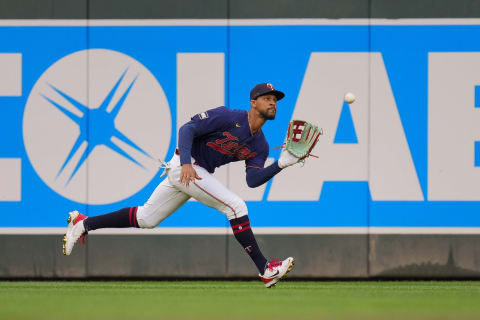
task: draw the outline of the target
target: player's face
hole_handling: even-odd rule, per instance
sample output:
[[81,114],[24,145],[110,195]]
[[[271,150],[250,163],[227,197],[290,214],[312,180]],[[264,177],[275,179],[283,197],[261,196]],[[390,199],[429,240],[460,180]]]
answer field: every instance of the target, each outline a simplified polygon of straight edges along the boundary
[[275,119],[276,112],[277,106],[277,100],[276,96],[269,94],[258,97],[255,101],[256,109],[263,118],[267,120],[271,120]]

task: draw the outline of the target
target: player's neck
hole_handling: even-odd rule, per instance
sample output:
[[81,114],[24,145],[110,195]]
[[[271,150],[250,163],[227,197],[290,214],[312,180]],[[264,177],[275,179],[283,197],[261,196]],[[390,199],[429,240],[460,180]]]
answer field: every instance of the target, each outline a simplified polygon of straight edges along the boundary
[[252,135],[258,132],[264,124],[266,121],[266,119],[252,109],[248,111],[248,123],[249,121],[250,130]]

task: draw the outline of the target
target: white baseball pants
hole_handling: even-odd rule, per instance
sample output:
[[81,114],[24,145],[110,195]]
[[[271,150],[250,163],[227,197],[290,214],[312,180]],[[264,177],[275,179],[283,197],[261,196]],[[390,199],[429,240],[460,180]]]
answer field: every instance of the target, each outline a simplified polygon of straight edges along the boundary
[[[248,210],[246,204],[240,197],[233,193],[204,168],[194,164],[192,165],[198,175],[203,179],[191,182],[188,188],[184,185],[180,183],[180,176],[181,168],[179,155],[175,154],[169,163],[169,167],[167,170],[167,178],[162,181],[157,187],[144,205],[138,207],[137,214],[138,225],[142,228],[154,228],[186,202],[191,197],[210,207],[214,208],[227,215],[229,220],[241,217],[248,214]],[[192,157],[192,163],[196,162]]]

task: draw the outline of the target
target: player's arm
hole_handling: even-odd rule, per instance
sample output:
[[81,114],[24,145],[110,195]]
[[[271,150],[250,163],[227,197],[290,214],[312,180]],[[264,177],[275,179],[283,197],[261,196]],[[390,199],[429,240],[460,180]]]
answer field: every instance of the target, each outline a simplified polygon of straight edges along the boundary
[[250,188],[254,188],[264,184],[282,170],[277,161],[266,167],[264,167],[267,158],[269,153],[269,149],[268,144],[265,144],[263,150],[254,157],[246,161],[246,178],[247,184]]
[[264,168],[249,166],[246,170],[246,177],[247,185],[251,188],[255,188],[265,183],[275,176],[278,173],[282,170],[278,165],[278,161],[276,161],[272,164]]
[[294,164],[299,162],[301,159],[289,153],[284,151],[281,155],[280,159],[267,167],[263,168],[263,164],[260,166],[251,165],[247,165],[247,171],[246,169],[247,179],[247,183],[249,187],[254,188],[259,186],[270,180],[272,178],[283,169]]

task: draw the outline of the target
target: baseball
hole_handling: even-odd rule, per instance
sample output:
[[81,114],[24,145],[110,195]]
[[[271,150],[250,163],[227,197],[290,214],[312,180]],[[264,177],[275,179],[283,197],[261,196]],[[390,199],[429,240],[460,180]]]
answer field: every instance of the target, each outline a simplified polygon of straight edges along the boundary
[[347,92],[344,96],[344,101],[349,104],[353,103],[355,100],[355,95],[353,93],[349,92]]

